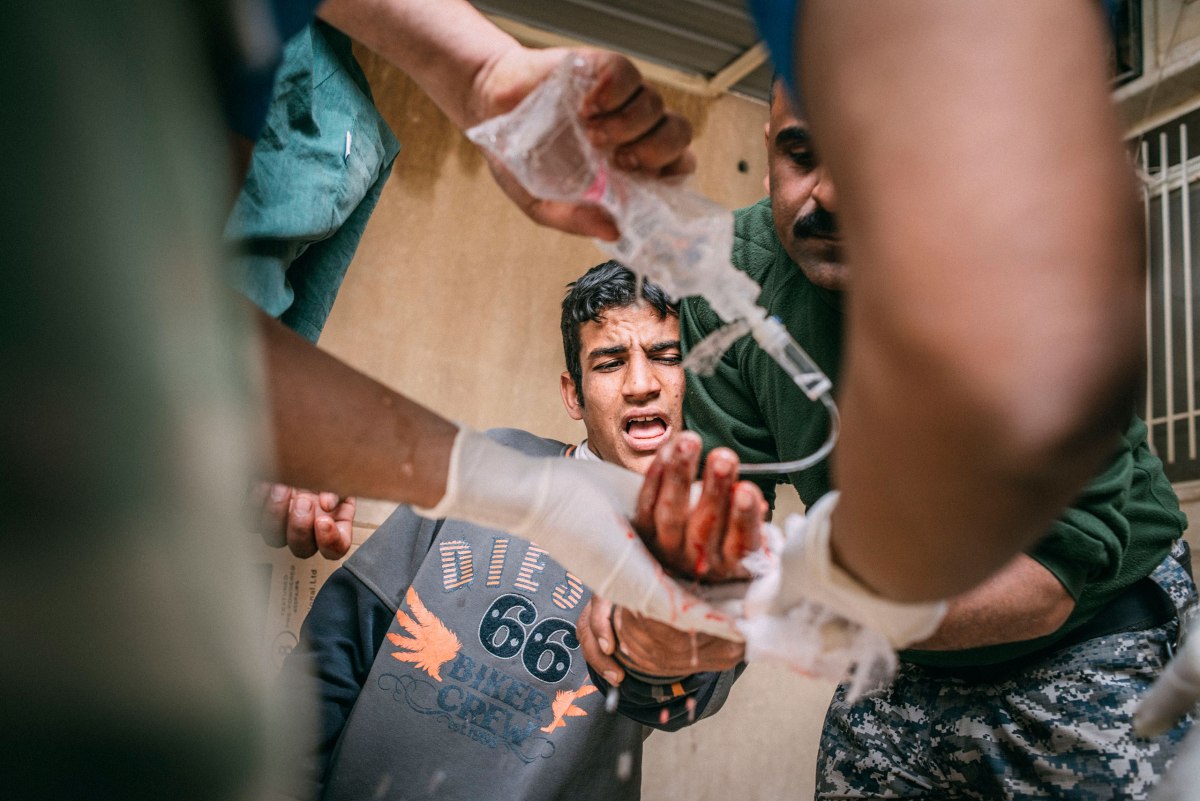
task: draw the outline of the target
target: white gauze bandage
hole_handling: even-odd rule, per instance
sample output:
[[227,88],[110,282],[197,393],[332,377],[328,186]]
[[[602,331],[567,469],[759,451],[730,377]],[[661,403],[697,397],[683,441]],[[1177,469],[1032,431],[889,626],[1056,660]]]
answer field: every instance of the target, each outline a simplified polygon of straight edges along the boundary
[[747,660],[770,659],[786,662],[801,672],[842,681],[853,666],[850,694],[853,698],[890,677],[896,666],[895,650],[929,637],[938,627],[946,611],[946,602],[898,603],[877,596],[832,562],[830,546],[831,516],[840,495],[832,491],[815,504],[806,516],[794,515],[786,520],[787,539],[773,526],[765,526],[766,548],[748,558],[746,565],[755,575],[743,600],[738,626],[747,641]]
[[589,586],[594,593],[624,607],[682,629],[741,639],[731,619],[691,594],[665,574],[628,522],[634,514],[642,477],[618,466],[598,461],[530,456],[496,443],[484,435],[464,427],[459,429],[452,451],[445,495],[433,509],[414,509],[422,517],[458,519],[516,534],[542,547]]

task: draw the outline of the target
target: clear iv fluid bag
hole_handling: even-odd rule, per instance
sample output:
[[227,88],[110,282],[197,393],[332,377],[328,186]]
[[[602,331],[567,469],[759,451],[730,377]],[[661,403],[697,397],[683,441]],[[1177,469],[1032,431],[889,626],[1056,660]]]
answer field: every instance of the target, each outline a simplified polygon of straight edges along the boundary
[[596,241],[598,246],[632,271],[657,284],[671,297],[703,296],[718,315],[736,329],[720,328],[693,349],[710,368],[739,334],[748,331],[811,399],[823,403],[831,417],[830,436],[817,452],[795,462],[742,466],[742,473],[792,472],[817,463],[831,450],[836,437],[838,421],[828,378],[776,320],[755,303],[761,289],[755,281],[732,266],[733,218],[725,208],[685,188],[681,181],[651,179],[612,168],[605,154],[588,141],[579,112],[593,80],[582,59],[568,55],[554,73],[512,111],[468,130],[467,136],[497,159],[531,195],[546,200],[593,203],[605,209],[616,223],[621,237],[615,242]]

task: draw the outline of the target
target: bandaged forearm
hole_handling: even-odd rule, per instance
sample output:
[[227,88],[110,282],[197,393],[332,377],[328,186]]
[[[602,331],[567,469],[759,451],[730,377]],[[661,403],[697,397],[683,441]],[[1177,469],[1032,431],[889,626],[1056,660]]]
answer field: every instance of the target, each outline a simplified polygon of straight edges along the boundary
[[729,638],[738,636],[731,621],[688,593],[665,574],[630,526],[642,478],[634,473],[608,463],[551,457],[533,457],[503,446],[474,431],[461,428],[452,451],[445,495],[434,508],[415,510],[428,518],[454,518],[515,534],[537,544],[589,586],[593,592],[627,608],[682,629],[693,629]]
[[831,516],[840,496],[835,492],[822,497],[803,518],[798,515],[788,518],[786,541],[773,526],[767,532],[769,547],[748,564],[757,576],[747,590],[738,624],[747,641],[747,661],[768,658],[783,660],[804,671],[830,678],[843,678],[851,665],[855,665],[854,694],[894,671],[896,650],[929,637],[938,627],[946,611],[946,602],[898,603],[876,595],[833,562],[830,546]]

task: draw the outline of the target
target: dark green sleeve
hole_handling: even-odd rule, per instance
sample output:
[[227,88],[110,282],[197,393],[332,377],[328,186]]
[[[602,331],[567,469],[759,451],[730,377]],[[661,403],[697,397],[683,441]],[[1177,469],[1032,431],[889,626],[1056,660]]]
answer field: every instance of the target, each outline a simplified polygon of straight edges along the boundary
[[1120,512],[1127,498],[1132,471],[1132,461],[1130,449],[1122,443],[1122,447],[1102,473],[1087,486],[1073,504],[1053,523],[1050,532],[1028,553],[1059,579],[1069,594],[1078,601],[1087,584],[1113,579],[1120,566],[1122,557],[1130,542],[1130,525]]
[[[755,344],[749,344],[741,354],[743,380],[752,387],[759,409],[759,415],[773,442],[776,461],[793,461],[802,459],[816,452],[824,443],[829,433],[830,423],[829,414],[822,404],[809,399],[789,375]],[[806,469],[787,473],[786,478],[793,486],[806,506],[810,506],[830,490],[830,457]],[[795,327],[789,325],[789,329],[799,341]]]
[[[685,411],[687,425],[702,435],[706,451],[721,444],[733,448],[745,464],[796,460],[817,451],[829,432],[829,418],[822,404],[809,400],[793,381],[749,336],[744,336],[724,356],[712,377],[689,375]],[[810,283],[799,266],[791,261],[777,237],[768,200],[735,211],[735,237],[731,260],[763,288],[757,302],[783,323],[787,330],[836,384],[841,351],[842,317],[840,297]],[[823,461],[812,468],[785,476],[767,476],[758,481],[773,506],[775,483],[791,481],[806,504],[813,503],[830,489],[829,464]],[[681,306],[681,335],[685,352],[696,346],[704,337],[721,326],[721,320],[703,300],[688,297]]]
[[[687,426],[702,435],[705,452],[721,444],[733,449],[746,464],[797,460],[818,450],[829,432],[829,417],[822,404],[809,400],[794,382],[748,335],[728,350],[711,376],[688,375],[685,415]],[[770,277],[763,298],[770,298],[768,310],[778,316],[793,336],[831,377],[835,377],[840,357],[840,310],[825,303],[799,275],[799,269],[789,263],[787,274]],[[824,460],[811,468],[784,476],[754,477],[773,508],[776,482],[790,481],[806,505],[812,504],[830,489],[829,462]],[[704,301],[689,297],[681,307],[681,336],[686,352],[721,323]]]
[[[722,358],[712,376],[701,376],[691,371],[687,373],[687,388],[684,407],[686,426],[702,437],[704,454],[718,446],[731,447],[745,463],[777,461],[774,438],[758,406],[751,387],[741,374],[738,356],[754,345],[749,337],[742,337]],[[721,325],[721,321],[704,300],[692,296],[681,303],[680,316],[681,338],[685,353]],[[769,503],[773,506],[777,479],[765,477],[758,481]]]
[[1077,602],[1076,610],[1061,630],[1068,630],[1090,618],[1100,607],[1127,586],[1149,574],[1166,555],[1175,539],[1181,536],[1186,522],[1159,460],[1150,451],[1145,438],[1145,424],[1135,416],[1106,468],[1089,484],[1066,512],[1053,524],[1049,533],[1030,551],[1030,555],[1053,573]]

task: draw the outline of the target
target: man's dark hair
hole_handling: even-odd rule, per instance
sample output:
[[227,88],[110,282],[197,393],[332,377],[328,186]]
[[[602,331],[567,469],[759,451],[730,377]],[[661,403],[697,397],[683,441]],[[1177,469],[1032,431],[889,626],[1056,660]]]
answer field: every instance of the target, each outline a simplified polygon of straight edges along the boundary
[[[600,322],[604,312],[612,308],[623,308],[636,304],[637,277],[623,265],[611,260],[591,268],[577,280],[568,284],[568,291],[562,302],[561,329],[567,370],[576,388],[581,407],[584,403],[582,387],[581,343],[580,328],[585,321]],[[668,314],[678,315],[678,305],[670,302],[665,294],[657,285],[647,281],[642,283],[642,296],[663,320]]]

